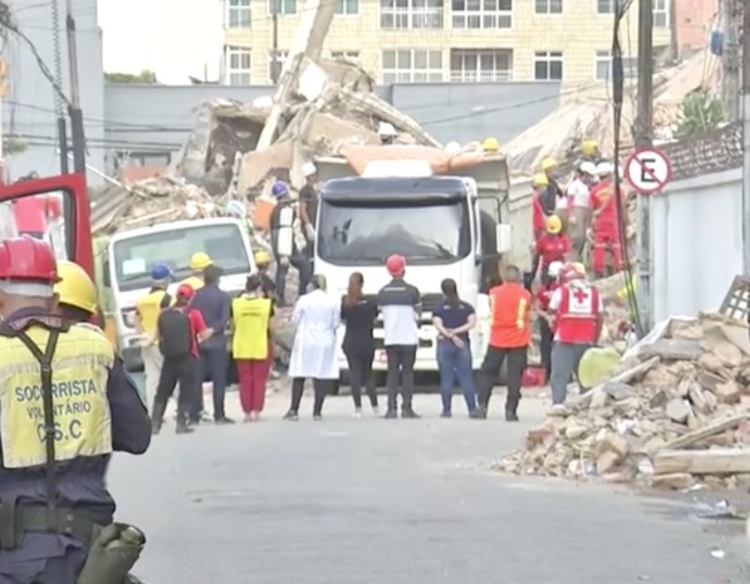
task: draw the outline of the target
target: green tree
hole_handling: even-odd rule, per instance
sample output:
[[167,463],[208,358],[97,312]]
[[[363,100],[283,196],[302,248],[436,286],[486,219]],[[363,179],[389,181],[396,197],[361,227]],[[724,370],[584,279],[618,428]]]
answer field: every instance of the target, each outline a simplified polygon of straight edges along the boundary
[[717,128],[721,124],[727,120],[720,100],[704,89],[696,89],[685,96],[682,105],[682,117],[676,131],[676,138],[686,138],[704,133]]
[[8,137],[3,140],[3,152],[5,156],[10,156],[21,153],[27,150],[28,144],[25,142],[16,138]]
[[158,83],[156,75],[153,71],[147,70],[142,70],[139,74],[135,74],[115,72],[104,72],[105,81],[109,83],[113,83],[136,84],[140,83],[147,84],[154,84]]

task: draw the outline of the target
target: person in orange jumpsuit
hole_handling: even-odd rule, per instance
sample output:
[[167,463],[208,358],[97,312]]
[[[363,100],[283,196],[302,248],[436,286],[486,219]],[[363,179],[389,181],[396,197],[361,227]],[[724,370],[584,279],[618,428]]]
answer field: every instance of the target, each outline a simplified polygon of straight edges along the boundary
[[551,211],[549,211],[545,208],[542,198],[549,184],[547,176],[542,173],[533,176],[532,183],[533,192],[532,197],[532,225],[535,241],[544,234],[546,225],[546,217],[550,215]]
[[535,293],[535,303],[538,315],[538,321],[540,336],[540,352],[541,362],[545,370],[545,384],[549,382],[552,368],[551,361],[551,357],[553,338],[555,330],[554,317],[549,314],[549,304],[555,290],[560,286],[559,279],[560,272],[564,264],[558,260],[550,264],[548,269],[549,281],[546,285],[540,286]]
[[[592,232],[593,236],[592,267],[595,277],[607,276],[606,255],[607,249],[611,250],[614,272],[620,271],[623,266],[621,243],[621,214],[614,188],[614,166],[608,162],[604,162],[597,165],[597,174],[600,178],[600,182],[593,187],[591,193],[591,202],[593,213]],[[620,189],[620,200],[624,200],[625,196],[624,192]]]
[[535,266],[541,261],[541,280],[543,285],[549,284],[549,267],[554,262],[562,262],[566,260],[566,256],[571,252],[571,243],[569,237],[562,233],[562,221],[557,215],[553,215],[547,218],[545,234],[538,238],[535,245]]

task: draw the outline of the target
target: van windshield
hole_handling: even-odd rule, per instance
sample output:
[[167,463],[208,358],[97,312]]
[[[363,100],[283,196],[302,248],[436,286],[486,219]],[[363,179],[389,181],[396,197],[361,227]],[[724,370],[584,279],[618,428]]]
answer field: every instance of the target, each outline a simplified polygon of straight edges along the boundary
[[472,249],[469,213],[466,199],[423,204],[411,201],[403,204],[388,203],[387,207],[376,203],[334,202],[324,200],[320,209],[318,232],[318,254],[321,259],[335,265],[381,265],[390,254],[402,254],[410,265],[450,263],[467,257]]
[[153,265],[157,263],[166,263],[172,269],[174,280],[178,281],[191,275],[189,265],[192,254],[199,251],[206,252],[217,266],[221,267],[226,275],[249,273],[251,269],[251,264],[239,226],[232,224],[216,224],[156,232],[118,241],[114,244],[113,249],[117,288],[122,292],[151,286],[150,272]]

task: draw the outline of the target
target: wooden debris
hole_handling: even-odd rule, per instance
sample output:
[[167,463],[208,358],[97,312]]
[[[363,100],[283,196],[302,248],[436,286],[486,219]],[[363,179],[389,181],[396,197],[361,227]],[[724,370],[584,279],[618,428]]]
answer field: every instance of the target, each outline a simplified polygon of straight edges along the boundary
[[664,450],[657,453],[654,458],[653,463],[655,475],[678,473],[689,473],[695,475],[721,475],[745,473],[750,473],[750,449],[713,449],[711,450]]

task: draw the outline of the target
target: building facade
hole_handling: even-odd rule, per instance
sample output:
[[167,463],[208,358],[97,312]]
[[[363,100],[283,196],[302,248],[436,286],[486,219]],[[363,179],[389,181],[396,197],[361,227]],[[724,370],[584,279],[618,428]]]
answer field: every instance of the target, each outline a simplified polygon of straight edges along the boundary
[[[607,79],[611,70],[610,52],[614,11],[619,0],[332,0],[337,2],[336,14],[325,47],[324,54],[354,60],[373,74],[379,83],[510,81],[556,81],[568,86],[583,86]],[[228,84],[265,84],[272,80],[273,64],[284,64],[302,10],[306,9],[304,0],[224,0],[224,81]],[[634,75],[637,44],[637,1],[629,10],[621,28],[626,72]],[[654,46],[668,46],[670,35],[670,0],[654,0]]]

